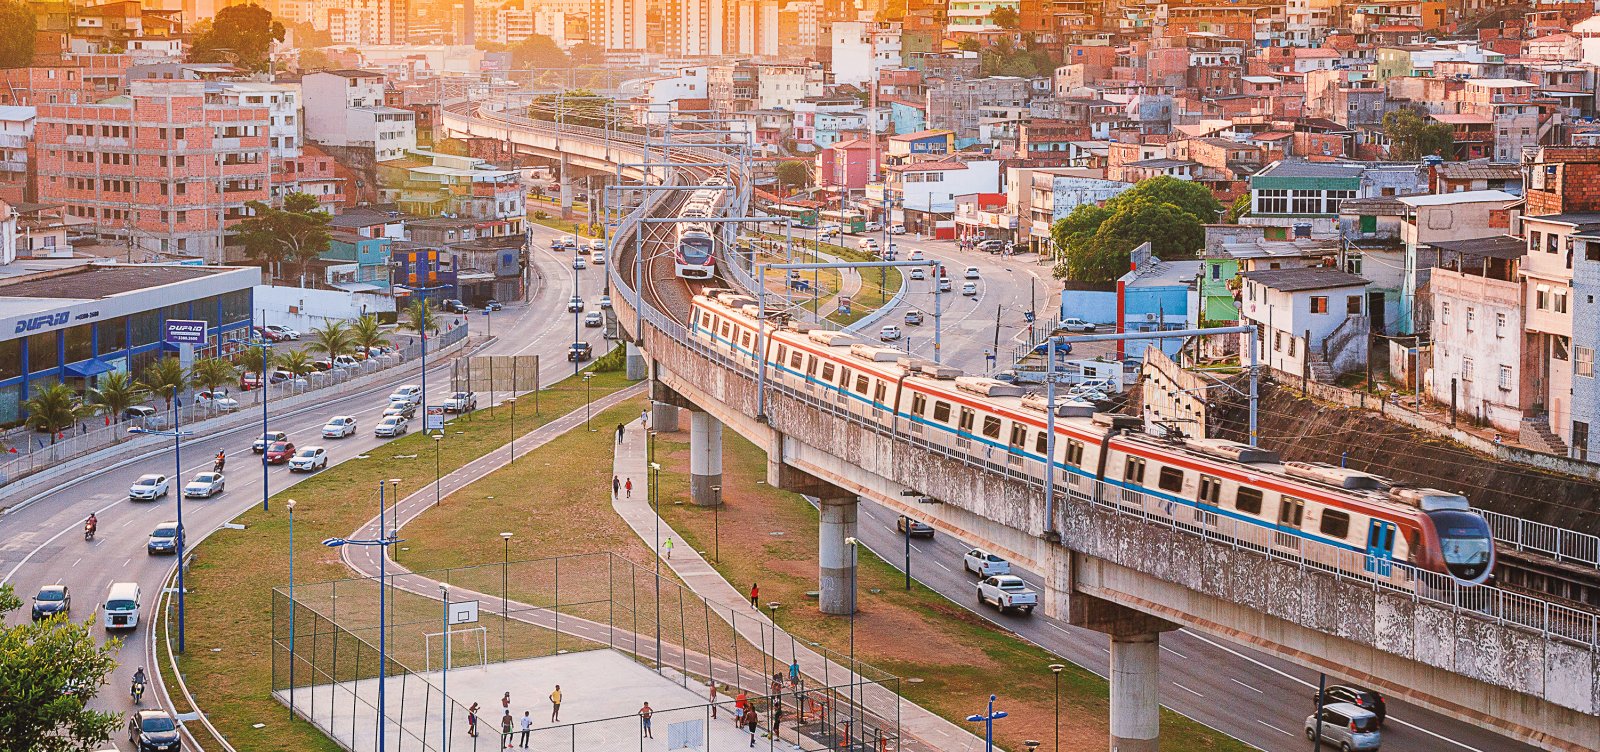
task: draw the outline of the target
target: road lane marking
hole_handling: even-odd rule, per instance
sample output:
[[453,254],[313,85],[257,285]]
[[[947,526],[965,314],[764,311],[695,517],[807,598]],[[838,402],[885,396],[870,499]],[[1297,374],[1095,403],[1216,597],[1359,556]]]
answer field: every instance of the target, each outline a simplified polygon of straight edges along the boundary
[[1188,660],[1188,656],[1165,645],[1161,645],[1160,649],[1168,652],[1183,660]]
[[1047,622],[1047,626],[1048,626],[1070,637],[1074,636],[1073,633],[1058,625],[1054,623]]
[[1204,698],[1204,695],[1177,682],[1172,682],[1173,685],[1198,697]]
[[940,568],[944,570],[953,574],[954,572],[949,568],[942,563],[937,560],[933,560],[933,563]]
[[1258,693],[1264,694],[1264,691],[1251,685],[1234,678],[1230,677],[1230,680],[1239,685]]
[[1271,729],[1292,737],[1296,735],[1295,734],[1263,721],[1257,720],[1256,722]]

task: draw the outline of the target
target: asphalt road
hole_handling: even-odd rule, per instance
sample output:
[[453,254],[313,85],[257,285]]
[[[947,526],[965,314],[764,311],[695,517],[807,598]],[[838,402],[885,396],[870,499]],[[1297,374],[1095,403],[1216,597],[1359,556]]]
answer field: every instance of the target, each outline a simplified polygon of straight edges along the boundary
[[[0,518],[0,571],[26,603],[42,584],[64,584],[71,590],[73,620],[97,619],[92,630],[103,639],[106,635],[97,610],[112,582],[137,582],[143,592],[139,627],[123,635],[116,669],[92,705],[98,709],[127,714],[133,707],[127,690],[135,669],[146,664],[149,619],[160,589],[175,565],[175,557],[146,554],[147,535],[159,522],[176,519],[176,500],[182,485],[199,472],[210,470],[217,450],[229,454],[226,491],[211,499],[185,501],[184,518],[190,546],[251,506],[261,504],[263,472],[249,446],[261,429],[257,422],[184,441],[182,452],[184,465],[168,497],[152,502],[131,502],[125,494],[130,483],[144,473],[172,474],[174,457],[170,449],[71,478],[22,508]],[[564,353],[573,340],[573,318],[565,309],[573,288],[572,252],[549,252],[548,241],[562,233],[534,225],[535,261],[540,280],[528,304],[512,304],[488,317],[497,340],[484,354],[539,354],[543,383],[551,383],[574,372]],[[328,448],[332,465],[377,448],[385,441],[370,434],[396,385],[421,381],[413,369],[356,392],[334,394],[319,404],[269,416],[269,426],[287,432],[297,445],[320,444]],[[593,312],[604,285],[604,267],[591,266],[577,273],[579,289]],[[352,414],[359,420],[357,433],[345,439],[321,440],[320,428],[330,416]],[[435,403],[448,393],[448,365],[429,366],[428,400]],[[273,494],[307,476],[289,473],[285,465],[266,471]],[[98,533],[93,543],[82,540],[82,522],[92,511],[99,516]],[[603,351],[601,329],[580,328],[580,338],[593,344],[597,355]],[[10,624],[29,619],[27,606],[7,617]],[[474,311],[471,325],[477,330],[486,318]],[[112,741],[127,749],[126,735],[118,732]],[[249,531],[220,530],[219,535],[249,535]],[[216,647],[189,642],[189,651]],[[143,707],[152,707],[152,696],[146,696]],[[482,395],[479,408],[487,406],[487,395]]]

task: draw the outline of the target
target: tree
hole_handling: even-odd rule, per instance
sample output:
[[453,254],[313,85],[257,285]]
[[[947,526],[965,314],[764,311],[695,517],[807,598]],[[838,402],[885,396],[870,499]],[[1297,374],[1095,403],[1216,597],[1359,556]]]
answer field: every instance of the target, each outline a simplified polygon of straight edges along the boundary
[[[1204,227],[1194,215],[1172,204],[1141,201],[1123,205],[1097,230],[1096,237],[1120,241],[1128,252],[1144,242],[1150,242],[1153,255],[1164,260],[1191,258],[1204,246]],[[1125,263],[1121,271],[1128,271]]]
[[[72,752],[100,748],[120,726],[120,714],[96,712],[86,708],[116,666],[114,657],[122,645],[116,638],[101,644],[91,629],[92,620],[78,624],[61,615],[40,621],[22,620],[14,626],[0,626],[0,698],[0,737],[6,748],[34,752]],[[9,583],[0,587],[0,613],[8,613],[23,606]]]
[[18,68],[32,65],[35,47],[36,18],[28,3],[17,0],[0,0],[0,68]]
[[1154,256],[1167,260],[1192,257],[1204,243],[1204,228],[1199,218],[1174,204],[1158,202],[1148,197],[1131,202],[1123,201],[1124,193],[1103,206],[1081,205],[1052,226],[1052,238],[1062,257],[1055,269],[1055,276],[1090,282],[1111,282],[1128,271],[1131,251],[1144,242],[1150,242]]
[[572,62],[577,65],[598,65],[604,63],[606,54],[603,47],[589,42],[580,42],[572,47],[569,51],[569,55]]
[[549,36],[534,34],[513,45],[510,49],[513,67],[517,69],[566,68],[572,65],[571,58]]
[[282,210],[259,201],[246,202],[253,215],[237,224],[237,235],[250,258],[272,265],[284,261],[295,263],[303,273],[306,264],[328,250],[332,238],[327,228],[332,216],[323,211],[317,199],[309,194],[296,192],[286,195]]
[[304,350],[293,350],[283,356],[279,365],[282,369],[286,370],[298,377],[318,370],[310,356]]
[[282,23],[274,20],[270,12],[258,5],[247,4],[226,7],[216,12],[209,29],[197,35],[190,48],[189,61],[196,63],[228,63],[252,72],[265,72],[269,70],[271,46],[274,41],[282,42],[286,36],[286,30]]
[[1225,221],[1231,224],[1238,224],[1241,218],[1250,214],[1251,198],[1250,193],[1245,193],[1236,198],[1229,208],[1225,217]]
[[220,386],[231,383],[236,375],[236,369],[232,364],[220,358],[211,357],[198,360],[190,367],[190,382],[208,391],[214,391]]
[[1020,25],[1020,17],[1017,10],[1009,6],[998,6],[990,13],[989,20],[1003,29],[1017,29]]
[[438,327],[437,316],[431,304],[425,299],[420,299],[412,302],[405,310],[405,319],[398,324],[401,329],[417,332],[425,337],[427,331],[436,331]]
[[1201,223],[1214,223],[1223,212],[1223,208],[1211,191],[1199,183],[1166,176],[1161,176],[1141,181],[1132,188],[1108,201],[1106,206],[1114,211],[1125,205],[1142,202],[1167,203],[1195,216]]
[[381,325],[377,318],[370,314],[362,316],[353,323],[349,329],[353,345],[361,350],[369,353],[374,348],[382,347],[390,345],[390,340],[382,333]]
[[90,402],[100,407],[113,423],[120,422],[128,408],[142,401],[145,396],[145,390],[128,373],[117,371],[104,374],[98,381],[98,386],[87,390],[87,395]]
[[28,414],[26,425],[34,430],[45,431],[51,433],[51,443],[55,443],[56,437],[59,433],[73,426],[78,420],[91,414],[92,409],[82,404],[74,390],[64,384],[57,382],[34,392],[34,396],[24,402],[22,407]]
[[979,42],[974,38],[969,37],[960,41],[958,44],[958,50],[975,52],[979,50],[980,48]]
[[337,65],[333,60],[323,49],[301,49],[298,54],[297,69],[302,73],[319,70],[336,69]]
[[277,363],[278,359],[275,353],[269,347],[249,347],[240,354],[239,358],[241,366],[247,371],[259,374],[263,374]]
[[810,167],[805,161],[792,160],[779,163],[776,169],[776,176],[780,184],[784,186],[792,192],[811,186],[812,178]]
[[169,411],[173,406],[174,396],[188,386],[188,377],[177,357],[164,357],[148,365],[141,374],[141,384],[146,390],[163,398]]
[[[312,330],[312,340],[306,347],[308,351],[326,354],[330,359],[350,353],[353,348],[353,343],[350,331],[342,321],[328,320],[320,327]],[[284,362],[288,363],[286,355]]]
[[1437,155],[1449,159],[1453,153],[1453,129],[1446,123],[1429,123],[1415,111],[1406,108],[1385,113],[1382,122],[1385,136],[1389,143],[1388,158],[1399,161],[1420,161],[1424,156]]

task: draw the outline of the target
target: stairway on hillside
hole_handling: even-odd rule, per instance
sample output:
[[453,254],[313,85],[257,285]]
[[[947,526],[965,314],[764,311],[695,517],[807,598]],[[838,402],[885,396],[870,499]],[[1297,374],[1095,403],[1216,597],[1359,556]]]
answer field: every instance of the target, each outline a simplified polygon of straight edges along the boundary
[[1548,413],[1540,413],[1524,418],[1519,429],[1518,442],[1537,451],[1564,457],[1568,455],[1568,446],[1549,426]]

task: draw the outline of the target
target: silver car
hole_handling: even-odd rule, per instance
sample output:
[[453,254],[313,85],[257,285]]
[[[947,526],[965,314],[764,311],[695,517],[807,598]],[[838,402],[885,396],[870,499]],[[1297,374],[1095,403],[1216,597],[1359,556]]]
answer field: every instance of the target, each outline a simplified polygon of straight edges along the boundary
[[[1381,736],[1377,717],[1374,713],[1350,703],[1332,703],[1322,707],[1320,731],[1322,744],[1336,747],[1343,752],[1357,751],[1374,752],[1381,747]],[[1318,732],[1317,713],[1307,717],[1305,724],[1305,735],[1308,740],[1316,740]]]

